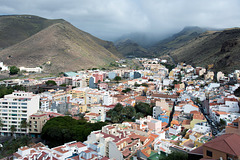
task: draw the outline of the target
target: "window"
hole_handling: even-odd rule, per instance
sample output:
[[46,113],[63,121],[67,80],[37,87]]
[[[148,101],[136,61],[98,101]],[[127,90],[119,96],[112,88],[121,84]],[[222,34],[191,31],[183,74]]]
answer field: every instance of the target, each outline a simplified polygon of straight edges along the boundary
[[207,156],[212,157],[212,151],[207,150],[206,152]]

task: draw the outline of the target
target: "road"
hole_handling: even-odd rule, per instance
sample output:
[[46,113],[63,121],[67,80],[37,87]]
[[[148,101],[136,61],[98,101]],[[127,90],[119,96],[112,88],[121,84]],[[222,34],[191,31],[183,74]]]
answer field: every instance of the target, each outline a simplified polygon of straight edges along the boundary
[[196,103],[197,102],[193,100],[196,106],[197,105],[198,106],[201,112],[205,117],[207,121],[211,128],[212,132],[212,133],[214,136],[218,134],[220,131],[220,129],[216,126],[218,126],[217,122],[211,119],[211,117],[207,114],[206,113],[204,109],[206,107],[202,104]]

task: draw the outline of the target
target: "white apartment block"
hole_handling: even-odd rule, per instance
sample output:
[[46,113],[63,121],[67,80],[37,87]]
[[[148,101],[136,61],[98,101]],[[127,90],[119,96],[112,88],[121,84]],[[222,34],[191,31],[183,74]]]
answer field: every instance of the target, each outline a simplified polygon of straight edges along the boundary
[[34,94],[30,92],[19,91],[15,91],[11,94],[7,95],[0,99],[0,118],[4,126],[0,129],[1,136],[2,135],[11,135],[11,131],[10,127],[14,125],[16,129],[15,134],[15,135],[24,133],[28,133],[28,129],[22,128],[20,127],[21,123],[22,120],[26,120],[28,123],[29,116],[33,114],[34,113],[36,113],[39,108],[39,102],[40,96]]
[[38,67],[32,68],[20,67],[20,69],[19,67],[20,71],[32,72],[41,73],[42,72],[42,68]]

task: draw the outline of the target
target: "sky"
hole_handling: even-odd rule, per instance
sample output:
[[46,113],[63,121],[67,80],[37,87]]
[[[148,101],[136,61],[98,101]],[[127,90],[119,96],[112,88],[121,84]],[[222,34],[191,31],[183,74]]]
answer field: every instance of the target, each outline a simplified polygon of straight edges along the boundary
[[125,34],[134,33],[145,33],[156,36],[164,36],[178,32],[186,26],[194,26],[216,28],[226,28],[239,27],[240,23],[240,0],[0,0],[0,15],[19,14],[30,14],[52,19],[65,19],[78,28],[100,38],[107,40],[113,40]]

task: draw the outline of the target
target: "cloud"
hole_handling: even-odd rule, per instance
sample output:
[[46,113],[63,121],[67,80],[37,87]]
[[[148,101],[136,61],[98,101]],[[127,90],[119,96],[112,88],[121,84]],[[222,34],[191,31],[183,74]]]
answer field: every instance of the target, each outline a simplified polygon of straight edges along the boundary
[[199,1],[187,0],[110,0],[36,0],[1,0],[0,10],[0,14],[31,14],[41,16],[47,18],[55,18],[57,19],[62,18],[68,21],[77,27],[94,35],[104,39],[113,39],[127,33],[136,32],[145,32],[157,35],[162,35],[176,32],[187,26],[195,26],[217,28],[237,27],[240,23],[240,0],[203,0]]

